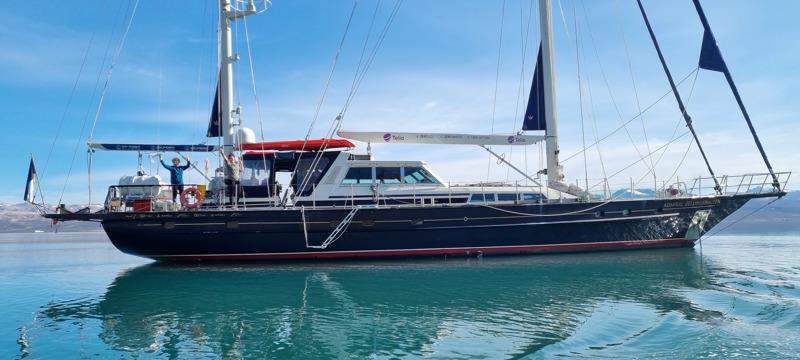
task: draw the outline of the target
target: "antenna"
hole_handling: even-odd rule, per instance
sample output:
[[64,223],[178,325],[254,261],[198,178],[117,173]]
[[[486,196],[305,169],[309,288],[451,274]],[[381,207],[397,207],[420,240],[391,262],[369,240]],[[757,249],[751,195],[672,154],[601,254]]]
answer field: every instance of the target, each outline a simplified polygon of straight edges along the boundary
[[233,9],[238,12],[253,14],[259,14],[269,10],[272,5],[272,0],[262,0],[258,1],[252,0],[235,0],[235,5],[231,4]]

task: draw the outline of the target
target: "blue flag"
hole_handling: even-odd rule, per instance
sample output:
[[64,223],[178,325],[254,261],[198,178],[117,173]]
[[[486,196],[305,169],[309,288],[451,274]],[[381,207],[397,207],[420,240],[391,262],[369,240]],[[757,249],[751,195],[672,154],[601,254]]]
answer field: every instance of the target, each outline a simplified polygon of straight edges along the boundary
[[532,83],[527,107],[523,121],[522,130],[527,131],[546,130],[545,110],[544,87],[542,56],[542,50],[540,45]]
[[31,158],[24,196],[24,201],[30,203],[34,203],[35,193],[38,187],[38,177],[35,166],[33,158]]
[[726,66],[716,41],[711,30],[706,28],[704,32],[699,63],[700,68],[714,71],[725,72]]
[[222,136],[221,125],[221,116],[219,103],[220,93],[219,89],[220,85],[220,81],[218,80],[212,108],[210,116],[208,129],[206,137],[218,137]]

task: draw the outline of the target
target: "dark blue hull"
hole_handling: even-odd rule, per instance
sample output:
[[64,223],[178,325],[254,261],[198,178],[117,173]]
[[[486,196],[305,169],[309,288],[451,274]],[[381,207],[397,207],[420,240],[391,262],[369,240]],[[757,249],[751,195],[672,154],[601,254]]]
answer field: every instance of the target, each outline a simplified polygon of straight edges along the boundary
[[[324,249],[309,247],[322,244],[349,213],[351,209],[262,210],[108,214],[103,220],[103,226],[113,244],[123,252],[159,260],[319,259],[334,258],[433,255],[463,255],[582,251],[691,246],[700,235],[746,203],[754,194],[693,199],[673,199],[625,200],[606,202],[550,204],[526,204],[495,206],[460,206],[364,208],[358,211],[341,237]],[[699,224],[691,225],[699,219],[705,219]],[[707,211],[708,217],[697,216]]]

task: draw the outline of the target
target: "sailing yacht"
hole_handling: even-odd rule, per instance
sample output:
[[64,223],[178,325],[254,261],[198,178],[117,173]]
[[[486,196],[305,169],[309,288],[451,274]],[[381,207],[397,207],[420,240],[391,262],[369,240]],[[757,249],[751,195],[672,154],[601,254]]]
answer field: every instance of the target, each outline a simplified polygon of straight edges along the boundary
[[[232,51],[231,23],[259,12],[253,0],[239,10],[228,0],[220,0],[219,46],[222,56],[219,80],[207,136],[223,138],[220,145],[117,144],[90,142],[90,155],[99,150],[143,152],[219,152],[239,158],[242,172],[239,186],[225,183],[225,172],[218,172],[203,185],[187,185],[178,202],[172,202],[171,190],[159,177],[142,173],[121,178],[120,183],[109,187],[102,211],[71,213],[63,206],[42,215],[55,221],[100,221],[111,242],[124,253],[166,261],[316,259],[403,256],[468,256],[678,247],[692,247],[709,230],[753,198],[782,197],[789,173],[774,172],[760,143],[698,0],[693,0],[705,30],[699,67],[724,73],[737,100],[769,173],[720,177],[712,171],[640,1],[639,6],[679,107],[709,170],[710,176],[676,184],[644,195],[632,188],[623,196],[593,196],[585,189],[566,185],[559,156],[555,91],[551,0],[539,0],[541,42],[522,130],[515,134],[465,134],[394,132],[390,131],[361,132],[338,129],[334,138],[257,142],[253,132],[235,122],[233,70],[236,59]],[[355,142],[396,146],[423,144],[442,146],[480,146],[526,180],[522,183],[450,183],[421,160],[389,161],[375,159],[371,152],[357,153]],[[540,172],[547,179],[531,176],[493,151],[491,145],[526,146],[544,142],[547,167]],[[26,200],[34,203],[32,179],[36,172],[32,162]],[[291,181],[281,185],[277,174],[291,173]]]

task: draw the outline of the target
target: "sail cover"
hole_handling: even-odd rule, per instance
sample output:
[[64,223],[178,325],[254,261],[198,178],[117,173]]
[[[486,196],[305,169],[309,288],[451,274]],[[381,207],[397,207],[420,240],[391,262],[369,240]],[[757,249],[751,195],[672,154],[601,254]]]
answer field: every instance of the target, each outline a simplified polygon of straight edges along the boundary
[[220,101],[220,80],[218,76],[218,80],[215,93],[214,98],[212,109],[210,115],[209,123],[206,136],[210,138],[214,137],[218,137],[222,136],[221,125],[221,117],[219,99]]
[[543,70],[542,59],[542,50],[540,45],[528,102],[527,108],[524,116],[522,130],[527,131],[546,130],[544,88]]
[[368,132],[346,131],[341,130],[336,133],[343,138],[376,144],[382,143],[405,144],[438,144],[461,145],[531,145],[544,139],[544,136],[521,135],[492,135],[470,134],[440,133],[422,133],[400,132]]
[[34,203],[35,193],[38,186],[38,177],[35,166],[33,158],[31,158],[27,180],[24,195],[24,201],[30,203]]

